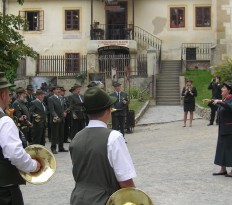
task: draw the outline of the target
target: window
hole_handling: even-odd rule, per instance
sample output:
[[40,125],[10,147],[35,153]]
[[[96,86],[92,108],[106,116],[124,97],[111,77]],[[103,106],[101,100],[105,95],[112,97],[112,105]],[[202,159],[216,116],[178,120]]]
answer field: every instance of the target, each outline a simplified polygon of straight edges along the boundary
[[185,26],[185,7],[171,7],[170,10],[170,28],[184,28]]
[[71,31],[80,30],[80,10],[65,10],[65,30],[67,31]]
[[39,31],[44,30],[44,12],[42,11],[35,11],[29,10],[31,11],[20,11],[19,14],[23,19],[27,21],[27,26],[26,30],[29,31]]
[[65,55],[66,71],[67,72],[80,72],[80,54],[78,53],[66,53]]
[[210,6],[208,7],[195,7],[195,27],[211,27],[211,8]]

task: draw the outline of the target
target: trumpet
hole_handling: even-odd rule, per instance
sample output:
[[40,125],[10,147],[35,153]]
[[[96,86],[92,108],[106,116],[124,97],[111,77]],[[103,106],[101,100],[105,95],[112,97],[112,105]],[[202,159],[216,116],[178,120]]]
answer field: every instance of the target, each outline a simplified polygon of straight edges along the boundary
[[54,155],[47,149],[43,146],[42,145],[34,144],[35,145],[31,145],[25,148],[25,150],[31,157],[32,158],[38,160],[41,165],[41,167],[39,171],[35,173],[25,173],[21,171],[19,171],[20,174],[23,179],[32,184],[37,185],[43,184],[47,182],[54,176],[56,169],[56,161]]

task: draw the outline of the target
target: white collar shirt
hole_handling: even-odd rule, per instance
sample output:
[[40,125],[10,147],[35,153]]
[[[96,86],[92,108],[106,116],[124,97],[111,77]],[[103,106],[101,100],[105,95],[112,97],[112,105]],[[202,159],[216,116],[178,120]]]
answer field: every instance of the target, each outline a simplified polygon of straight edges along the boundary
[[[136,174],[134,166],[130,155],[124,139],[121,133],[115,130],[113,130],[110,134],[108,139],[107,148],[107,153],[110,165],[114,169],[115,175],[117,179],[119,182],[126,181],[135,177],[136,177]],[[96,120],[90,120],[89,124],[88,124],[87,128],[94,127],[103,127],[107,128],[107,126],[104,122]]]
[[[22,143],[19,137],[19,132],[13,120],[8,116],[3,116],[0,120],[0,146],[2,149],[3,156],[11,162],[11,164],[15,166],[20,170],[27,173],[35,171],[37,167],[37,165],[36,161],[31,158],[29,154],[28,155],[22,146]],[[0,108],[0,112],[4,113],[3,112],[2,108]]]

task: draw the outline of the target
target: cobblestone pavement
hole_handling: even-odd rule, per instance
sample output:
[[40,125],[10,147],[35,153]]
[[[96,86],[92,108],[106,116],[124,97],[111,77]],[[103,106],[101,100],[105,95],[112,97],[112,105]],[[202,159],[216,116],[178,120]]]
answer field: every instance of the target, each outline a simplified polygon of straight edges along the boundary
[[[196,116],[193,122],[193,127],[182,127],[183,110],[179,108],[169,107],[157,107],[148,108],[146,113],[135,128],[134,133],[126,135],[127,144],[134,162],[137,174],[135,180],[136,186],[148,194],[156,205],[223,205],[232,203],[232,196],[231,192],[232,184],[232,178],[227,178],[223,176],[212,177],[212,172],[218,171],[219,167],[214,165],[213,163],[217,138],[217,126],[206,126],[209,122]],[[69,200],[71,192],[74,186],[72,175],[72,167],[70,157],[68,153],[60,153],[55,155],[57,162],[57,171],[54,177],[47,183],[43,185],[33,185],[29,184],[21,187],[24,197],[25,205],[62,205],[69,204]],[[158,119],[165,119],[164,114],[169,120],[164,123]],[[64,146],[68,149],[68,143]],[[49,147],[49,143],[45,146]],[[147,125],[144,125],[146,120]]]

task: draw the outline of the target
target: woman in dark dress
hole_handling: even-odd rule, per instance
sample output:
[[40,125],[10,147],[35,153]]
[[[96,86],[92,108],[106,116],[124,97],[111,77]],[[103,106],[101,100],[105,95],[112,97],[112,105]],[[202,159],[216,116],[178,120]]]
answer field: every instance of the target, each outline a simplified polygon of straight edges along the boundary
[[193,113],[193,112],[195,109],[195,98],[197,95],[197,91],[195,87],[193,87],[192,82],[192,80],[187,80],[186,87],[183,88],[182,92],[182,96],[184,96],[184,123],[183,127],[186,127],[186,124],[188,112],[190,112],[190,122],[189,126],[192,127]]
[[224,175],[227,177],[232,177],[232,169],[228,174],[226,168],[227,167],[232,167],[232,83],[230,82],[224,82],[221,91],[222,89],[222,94],[223,100],[216,99],[214,100],[205,99],[204,102],[208,103],[209,106],[215,105],[218,107],[219,121],[218,138],[215,157],[214,164],[221,166],[219,172],[215,173],[212,174],[215,176],[220,175]]

